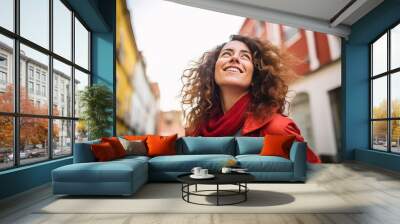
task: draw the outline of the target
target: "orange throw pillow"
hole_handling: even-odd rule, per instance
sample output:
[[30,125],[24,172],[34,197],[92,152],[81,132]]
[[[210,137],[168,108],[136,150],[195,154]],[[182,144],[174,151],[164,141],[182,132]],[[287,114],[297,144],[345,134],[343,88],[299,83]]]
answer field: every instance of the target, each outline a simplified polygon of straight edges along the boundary
[[101,162],[103,161],[107,161],[112,160],[117,158],[117,155],[116,157],[115,152],[110,143],[106,142],[104,142],[97,144],[93,144],[91,145],[91,149],[96,159],[96,160]]
[[103,137],[101,140],[101,142],[106,142],[110,143],[110,144],[114,150],[115,154],[117,157],[118,158],[125,157],[126,155],[126,151],[121,143],[117,137]]
[[155,157],[153,156],[170,155],[175,155],[176,153],[175,143],[177,138],[177,134],[173,134],[175,135],[167,136],[158,136],[154,135],[152,136],[148,136],[146,141],[148,149],[148,156]]
[[278,156],[283,157],[289,159],[291,145],[295,139],[295,135],[265,135],[264,140],[263,147],[260,153],[260,155],[265,156]]

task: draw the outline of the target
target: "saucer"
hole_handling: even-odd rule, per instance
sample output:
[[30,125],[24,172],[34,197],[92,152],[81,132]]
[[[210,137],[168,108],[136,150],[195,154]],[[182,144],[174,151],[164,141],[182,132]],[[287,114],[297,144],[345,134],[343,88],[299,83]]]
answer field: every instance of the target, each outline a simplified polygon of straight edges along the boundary
[[246,174],[250,173],[246,170],[233,170],[232,172],[237,173]]
[[196,175],[192,174],[191,176],[190,174],[190,178],[197,179],[210,179],[215,177],[215,176],[211,174],[203,175]]

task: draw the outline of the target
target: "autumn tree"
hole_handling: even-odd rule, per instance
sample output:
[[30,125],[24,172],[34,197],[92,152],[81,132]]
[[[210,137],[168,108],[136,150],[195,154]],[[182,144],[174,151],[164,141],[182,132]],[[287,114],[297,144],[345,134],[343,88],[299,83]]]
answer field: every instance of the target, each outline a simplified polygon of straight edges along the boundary
[[[12,148],[13,144],[13,120],[11,116],[0,116],[0,147],[3,148]],[[14,102],[13,91],[13,87],[14,86],[10,85],[6,87],[6,92],[2,93],[0,93],[0,111],[5,112],[13,112]]]
[[[375,121],[373,127],[373,131],[374,139],[378,138],[381,139],[386,139],[387,133],[387,121]],[[373,107],[373,118],[386,118],[388,117],[387,106],[387,101],[385,100],[381,101],[379,105],[375,107]],[[396,142],[399,140],[400,136],[400,121],[394,120],[395,121],[391,121],[392,137],[392,142]],[[400,116],[400,100],[396,99],[394,99],[393,101],[392,99],[391,110],[391,117],[399,118]]]
[[[47,143],[48,135],[48,119],[46,118],[20,117],[20,148],[24,149],[26,145],[35,145],[40,144],[44,145]],[[7,148],[12,149],[13,145],[13,116],[0,116],[0,146],[3,148]],[[20,87],[20,109],[21,113],[26,114],[36,114],[47,115],[48,108],[46,104],[34,105],[33,101],[29,100],[29,96],[24,87]],[[14,103],[13,92],[13,85],[8,85],[5,92],[0,94],[0,111],[7,112],[13,112]],[[53,128],[53,138],[59,136],[59,128],[55,125]]]
[[[394,141],[398,142],[400,137],[400,121],[398,120],[393,120],[392,123],[392,139],[393,143]],[[396,100],[392,100],[392,106],[391,104],[392,110],[392,117],[400,118],[400,100],[398,99],[394,99]]]
[[[376,121],[378,122],[373,122],[373,135],[374,139],[386,139],[387,133],[387,122],[385,121]],[[379,105],[373,108],[373,118],[386,118],[387,116],[387,101],[385,100],[383,101],[381,101]]]

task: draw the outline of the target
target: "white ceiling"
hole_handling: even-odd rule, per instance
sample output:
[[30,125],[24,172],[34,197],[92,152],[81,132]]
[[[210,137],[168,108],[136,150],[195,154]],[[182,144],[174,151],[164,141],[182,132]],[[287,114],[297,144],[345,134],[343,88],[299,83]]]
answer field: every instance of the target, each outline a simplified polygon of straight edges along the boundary
[[[378,5],[384,0],[166,0],[173,2],[195,7],[211,10],[224,13],[277,23],[295,27],[307,29],[320,32],[328,33],[346,38],[350,33],[350,26]],[[341,9],[346,8],[345,11]]]
[[343,7],[351,0],[303,0],[299,1],[293,0],[253,0],[249,1],[237,0],[226,0],[230,2],[243,3],[261,8],[273,9],[299,15],[311,17],[321,19],[328,20],[334,16]]

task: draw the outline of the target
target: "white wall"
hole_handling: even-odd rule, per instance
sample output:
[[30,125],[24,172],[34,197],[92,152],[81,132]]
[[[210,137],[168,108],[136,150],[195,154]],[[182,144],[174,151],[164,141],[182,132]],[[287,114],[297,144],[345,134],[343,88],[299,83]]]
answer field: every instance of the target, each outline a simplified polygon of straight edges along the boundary
[[[337,88],[341,86],[341,67],[340,60],[337,61],[312,73],[290,85],[289,90],[293,90],[295,92],[289,93],[291,100],[293,100],[296,93],[306,92],[309,96],[310,104],[312,134],[314,138],[314,144],[313,148],[318,154],[335,155],[337,154],[337,148],[335,138],[334,126],[330,101],[328,92],[333,89]],[[301,130],[301,125],[299,125]]]
[[156,120],[156,116],[159,106],[157,101],[154,96],[149,83],[148,82],[145,77],[145,72],[142,63],[136,63],[133,82],[132,84],[134,89],[134,92],[131,103],[132,107],[131,123],[135,127],[137,131],[147,134],[155,134]]

